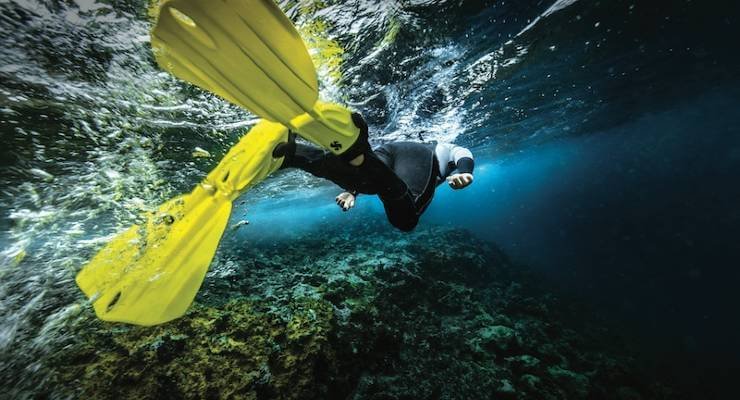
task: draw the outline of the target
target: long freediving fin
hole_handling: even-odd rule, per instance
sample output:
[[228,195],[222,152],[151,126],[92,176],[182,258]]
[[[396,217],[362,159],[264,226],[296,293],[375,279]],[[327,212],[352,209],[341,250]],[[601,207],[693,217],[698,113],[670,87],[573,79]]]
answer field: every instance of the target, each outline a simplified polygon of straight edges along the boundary
[[230,216],[233,200],[250,187],[261,181],[281,166],[283,158],[274,158],[272,152],[277,145],[288,140],[288,130],[283,125],[262,120],[226,154],[217,167],[189,194],[178,197],[165,203],[155,212],[148,214],[146,224],[133,226],[114,238],[80,271],[76,278],[78,285],[93,304],[96,314],[100,319],[148,326],[167,322],[184,314],[192,302],[205,276]]
[[304,44],[290,21],[271,0],[162,0],[157,21],[152,31],[152,45],[157,61],[161,67],[179,77],[251,111],[264,119],[226,155],[217,168],[191,193],[169,201],[148,216],[146,224],[134,226],[117,236],[92,259],[77,276],[77,283],[93,303],[97,315],[104,320],[147,325],[162,323],[181,316],[192,302],[212,259],[229,218],[233,199],[278,168],[283,160],[271,158],[274,146],[287,139],[288,127],[303,137],[337,154],[349,155],[360,134],[349,110],[341,106],[318,101],[318,85],[315,70]]
[[151,34],[151,42],[157,62],[163,69],[184,80],[194,84],[254,113],[262,118],[281,123],[308,140],[336,154],[343,154],[356,142],[361,130],[353,123],[350,111],[344,107],[318,101],[317,75],[305,45],[292,23],[272,0],[167,0],[160,4],[157,20]]

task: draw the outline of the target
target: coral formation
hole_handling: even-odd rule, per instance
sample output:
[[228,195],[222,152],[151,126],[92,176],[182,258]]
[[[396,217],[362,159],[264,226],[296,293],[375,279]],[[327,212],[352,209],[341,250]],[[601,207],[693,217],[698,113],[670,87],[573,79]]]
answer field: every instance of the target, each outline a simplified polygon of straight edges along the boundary
[[436,227],[422,227],[410,235],[393,232],[378,226],[366,226],[302,237],[287,244],[251,243],[248,249],[222,254],[195,305],[185,317],[162,326],[147,328],[105,324],[87,317],[74,328],[79,330],[77,342],[56,359],[56,382],[84,398],[401,399],[515,399],[626,399],[670,397],[670,391],[637,373],[630,359],[600,345],[562,322],[568,307],[542,291],[520,266],[514,265],[496,248],[462,231]]
[[285,310],[287,320],[281,320],[277,315],[258,311],[253,302],[242,299],[232,300],[220,308],[196,306],[184,317],[176,321],[152,328],[115,326],[88,321],[85,330],[79,333],[86,339],[60,361],[63,366],[58,377],[61,382],[78,382],[82,398],[134,398],[138,399],[185,398],[268,398],[301,399],[303,393],[321,393],[316,376],[320,365],[332,355],[328,341],[333,311],[328,302],[306,298],[293,302]]

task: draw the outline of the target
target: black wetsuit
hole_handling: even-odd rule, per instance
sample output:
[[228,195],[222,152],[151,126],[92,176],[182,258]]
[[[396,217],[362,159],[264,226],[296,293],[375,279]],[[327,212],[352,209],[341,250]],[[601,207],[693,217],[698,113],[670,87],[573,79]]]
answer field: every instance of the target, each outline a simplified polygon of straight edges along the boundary
[[[360,114],[354,113],[351,120],[360,128],[360,136],[352,146],[339,156],[324,150],[290,141],[273,152],[274,156],[286,156],[281,168],[299,168],[316,176],[327,179],[355,195],[359,193],[378,195],[383,204],[390,223],[402,231],[411,231],[418,223],[419,218],[431,201],[436,187],[452,169],[458,168],[462,172],[472,172],[473,168],[472,154],[466,150],[468,156],[458,160],[456,166],[449,167],[446,160],[442,174],[436,154],[436,143],[399,142],[384,144],[374,150],[369,146],[367,125]],[[360,166],[352,166],[349,161],[363,154],[365,159]]]
[[431,200],[439,176],[439,172],[432,145],[415,143],[390,143],[376,149],[363,152],[365,159],[361,166],[356,167],[327,151],[302,144],[296,144],[295,154],[284,162],[283,168],[299,168],[316,176],[330,180],[348,192],[378,195],[382,202],[389,220],[395,227],[404,231],[411,231],[418,222],[419,217]]
[[[416,226],[420,217],[432,200],[436,186],[444,181],[435,152],[436,143],[395,142],[382,145],[374,150],[367,149],[361,153],[366,157],[361,166],[355,167],[343,159],[327,151],[297,143],[293,155],[286,158],[282,168],[299,168],[316,176],[330,180],[348,192],[378,195],[383,204],[390,223],[402,231],[410,231]],[[459,172],[472,172],[473,165],[472,158],[466,157],[458,162]],[[456,166],[452,166],[444,170],[453,170]]]

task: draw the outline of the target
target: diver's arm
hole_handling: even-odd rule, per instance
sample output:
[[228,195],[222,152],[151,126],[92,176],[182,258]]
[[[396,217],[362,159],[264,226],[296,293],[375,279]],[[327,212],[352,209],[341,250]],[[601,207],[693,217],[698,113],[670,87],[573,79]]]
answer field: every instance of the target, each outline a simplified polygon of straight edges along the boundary
[[445,178],[452,189],[461,189],[470,185],[473,181],[474,159],[471,151],[464,147],[446,143],[437,145],[436,154],[440,160],[440,164],[449,166],[447,172],[449,175]]

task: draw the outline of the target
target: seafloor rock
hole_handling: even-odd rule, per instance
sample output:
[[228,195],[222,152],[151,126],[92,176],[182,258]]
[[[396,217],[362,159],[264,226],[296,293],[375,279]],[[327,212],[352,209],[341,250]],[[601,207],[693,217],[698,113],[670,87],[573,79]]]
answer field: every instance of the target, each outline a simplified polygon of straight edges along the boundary
[[305,393],[313,393],[317,398],[326,392],[318,378],[321,374],[331,372],[319,370],[322,365],[334,365],[332,351],[328,341],[333,313],[331,305],[325,301],[306,298],[292,302],[286,309],[287,319],[257,310],[253,302],[243,299],[235,299],[219,308],[196,306],[184,317],[171,323],[151,328],[110,326],[99,323],[86,323],[88,329],[79,332],[85,340],[73,352],[57,360],[62,366],[56,379],[63,383],[77,382],[80,398],[134,398],[138,399],[185,398],[270,398],[303,399]]
[[[569,305],[555,300],[519,266],[512,265],[500,251],[462,231],[424,226],[411,234],[396,233],[383,226],[366,226],[349,231],[344,227],[280,244],[268,242],[250,244],[248,249],[236,251],[223,250],[194,307],[185,317],[159,327],[143,328],[100,323],[87,314],[69,328],[75,339],[54,359],[55,380],[51,395],[72,394],[81,398],[412,399],[594,399],[675,398],[669,389],[639,374],[630,359],[565,325]],[[225,245],[228,250],[242,247]]]

